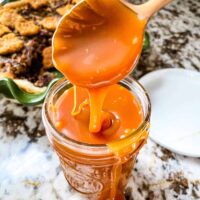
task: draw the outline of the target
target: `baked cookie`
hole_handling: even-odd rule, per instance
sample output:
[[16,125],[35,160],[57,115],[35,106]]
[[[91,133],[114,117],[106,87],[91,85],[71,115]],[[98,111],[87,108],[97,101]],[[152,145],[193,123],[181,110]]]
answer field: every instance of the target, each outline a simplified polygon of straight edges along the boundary
[[51,69],[53,66],[51,54],[51,40],[57,24],[62,15],[71,9],[72,6],[78,2],[77,0],[19,0],[21,1],[12,2],[0,7],[0,78],[6,77],[11,78],[22,88],[27,91],[33,93],[42,92],[55,76]]

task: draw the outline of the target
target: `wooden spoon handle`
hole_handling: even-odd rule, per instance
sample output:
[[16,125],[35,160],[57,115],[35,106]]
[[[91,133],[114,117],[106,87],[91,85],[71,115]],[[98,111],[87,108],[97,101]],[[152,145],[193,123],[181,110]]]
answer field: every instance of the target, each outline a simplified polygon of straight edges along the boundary
[[172,1],[173,0],[150,0],[147,2],[143,4],[139,5],[134,5],[124,0],[121,0],[121,2],[127,6],[135,12],[139,14],[141,16],[147,18],[149,18],[155,13],[163,7]]

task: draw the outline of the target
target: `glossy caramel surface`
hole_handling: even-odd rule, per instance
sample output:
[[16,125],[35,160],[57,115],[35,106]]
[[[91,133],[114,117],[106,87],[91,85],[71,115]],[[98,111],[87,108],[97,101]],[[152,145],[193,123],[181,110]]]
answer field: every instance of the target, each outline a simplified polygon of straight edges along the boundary
[[[109,87],[104,102],[103,107],[104,117],[104,121],[102,121],[102,128],[99,132],[94,134],[89,131],[90,109],[88,102],[89,102],[89,98],[87,90],[80,87],[76,88],[76,92],[77,102],[79,106],[83,102],[84,102],[74,117],[72,114],[74,103],[74,88],[71,88],[64,92],[57,101],[55,107],[53,120],[53,124],[55,124],[57,129],[68,137],[80,142],[88,143],[93,144],[106,144],[110,142],[115,140],[124,138],[133,132],[141,123],[143,118],[143,114],[139,102],[130,91],[120,85],[116,84]],[[112,117],[112,122],[108,121]]]
[[90,88],[94,88],[102,86],[106,86],[117,82],[127,75],[134,67],[139,57],[142,48],[143,40],[143,34],[146,20],[142,19],[118,0],[86,0],[78,5],[63,17],[54,35],[53,44],[54,49],[53,54],[54,63],[57,69],[63,73],[70,82],[78,86]]

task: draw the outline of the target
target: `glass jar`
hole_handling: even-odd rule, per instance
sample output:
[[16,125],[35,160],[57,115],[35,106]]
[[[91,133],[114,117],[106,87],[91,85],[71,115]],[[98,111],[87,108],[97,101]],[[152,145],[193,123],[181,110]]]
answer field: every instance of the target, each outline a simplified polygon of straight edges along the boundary
[[[52,146],[59,158],[65,176],[70,186],[87,198],[93,200],[119,200],[124,199],[123,193],[127,183],[130,174],[132,170],[139,151],[146,142],[148,136],[151,108],[149,99],[147,93],[139,83],[131,77],[127,77],[118,83],[126,88],[134,94],[141,105],[141,107],[143,114],[143,120],[139,127],[126,137],[112,142],[110,145],[102,144],[95,145],[78,142],[57,131],[52,122],[52,115],[51,111],[59,97],[63,94],[63,92],[73,86],[69,82],[63,78],[54,85],[49,92],[43,105],[42,116],[47,135]],[[120,154],[113,153],[116,147],[117,147]]]

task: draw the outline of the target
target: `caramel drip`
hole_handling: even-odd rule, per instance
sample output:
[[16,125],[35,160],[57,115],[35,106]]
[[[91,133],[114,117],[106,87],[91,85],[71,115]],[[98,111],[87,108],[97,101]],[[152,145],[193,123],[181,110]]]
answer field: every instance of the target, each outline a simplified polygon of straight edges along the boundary
[[73,87],[74,91],[74,105],[72,111],[72,116],[76,116],[80,114],[83,109],[84,106],[89,105],[89,101],[90,100],[86,99],[79,105],[78,106],[77,95],[77,86],[75,86]]
[[110,151],[115,153],[116,156],[121,158],[124,156],[122,155],[127,155],[128,152],[131,152],[136,151],[142,142],[143,141],[147,139],[148,133],[149,125],[143,129],[138,132],[140,133],[135,132],[137,133],[133,134],[134,130],[130,131],[128,136],[126,138],[119,140],[114,141],[107,144]]
[[[89,99],[90,100],[86,99],[80,104],[78,104],[77,95],[77,86],[73,86],[74,92],[74,105],[72,111],[72,116],[76,117],[76,116],[80,115],[83,110],[85,106],[89,105],[90,111],[89,130],[91,133],[95,133],[99,132],[103,129],[103,134],[108,136],[109,135],[115,132],[119,126],[120,122],[118,119],[115,122],[115,116],[111,114],[103,111],[102,107],[103,107],[104,100],[109,89],[109,87],[107,87],[96,89],[87,89],[88,93]],[[113,125],[111,129],[107,130],[106,129],[110,127],[112,124],[113,121]]]
[[119,160],[117,164],[113,166],[111,174],[111,186],[110,199],[113,200],[115,199],[117,192],[117,190],[120,178],[122,167],[121,161]]
[[89,98],[90,106],[90,118],[89,127],[89,131],[93,133],[96,133],[100,131],[102,127],[102,123],[104,119],[103,118],[103,111],[102,107],[103,107],[104,100],[108,91],[109,87],[102,87],[100,88],[92,89],[88,89]]
[[113,166],[111,174],[112,180],[111,184],[111,188],[110,199],[115,200],[116,200],[117,190],[120,178],[122,168],[122,164],[125,160],[126,155],[129,155],[127,154],[133,152],[137,153],[140,149],[146,142],[146,139],[148,135],[148,129],[149,127],[147,125],[146,129],[140,131],[140,134],[134,135],[131,136],[131,135],[132,134],[134,130],[130,130],[129,133],[124,134],[126,135],[130,135],[130,136],[131,137],[127,136],[128,138],[123,139],[123,141],[115,141],[108,144],[108,149],[109,147],[110,151],[114,153],[119,161],[118,162],[117,164]]
[[103,111],[103,108],[104,100],[108,91],[109,91],[109,87],[107,87],[96,89],[87,89],[88,93],[89,99],[85,99],[82,103],[78,104],[77,95],[77,86],[74,86],[74,105],[72,111],[72,116],[76,117],[81,114],[81,113],[87,105],[88,107],[89,105],[90,111],[89,119],[90,117],[89,124],[89,131],[92,133],[97,133],[101,131],[101,133],[105,136],[110,136],[110,135],[115,133],[119,127],[120,125],[120,120],[118,119],[111,113]]

